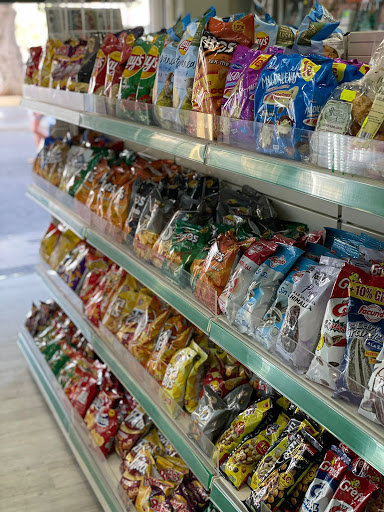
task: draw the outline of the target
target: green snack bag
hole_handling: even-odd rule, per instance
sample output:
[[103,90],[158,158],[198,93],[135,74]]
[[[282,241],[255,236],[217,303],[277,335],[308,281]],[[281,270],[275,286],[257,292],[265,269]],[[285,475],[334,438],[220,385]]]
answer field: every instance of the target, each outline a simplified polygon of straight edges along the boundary
[[138,86],[146,58],[148,53],[151,48],[153,40],[153,36],[150,35],[137,39],[133,48],[122,75],[119,93],[119,99],[126,100],[135,100]]
[[160,34],[154,41],[146,56],[137,89],[136,98],[137,101],[147,103],[152,103],[152,93],[161,54],[163,50],[166,37],[166,34]]
[[105,148],[94,148],[94,155],[88,163],[89,164],[81,168],[74,174],[68,182],[66,189],[71,196],[74,197],[77,191],[82,184],[88,173],[91,170],[96,166],[101,158],[106,157],[110,154],[109,150]]

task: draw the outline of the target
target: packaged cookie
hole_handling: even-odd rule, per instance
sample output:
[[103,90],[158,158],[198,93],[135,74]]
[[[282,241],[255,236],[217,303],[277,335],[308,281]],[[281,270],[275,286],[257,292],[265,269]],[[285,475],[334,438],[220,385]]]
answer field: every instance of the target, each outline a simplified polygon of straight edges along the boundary
[[272,400],[269,398],[257,402],[249,407],[236,418],[232,421],[231,425],[219,438],[216,443],[218,450],[219,463],[220,465],[226,461],[234,449],[240,445],[246,435],[256,429],[272,407]]
[[201,39],[193,87],[192,100],[193,110],[205,113],[220,115],[227,73],[235,50],[238,44],[249,46],[253,44],[254,40],[254,20],[253,15],[247,15],[242,18],[232,21],[225,22],[216,18],[212,18],[208,21],[204,30]]

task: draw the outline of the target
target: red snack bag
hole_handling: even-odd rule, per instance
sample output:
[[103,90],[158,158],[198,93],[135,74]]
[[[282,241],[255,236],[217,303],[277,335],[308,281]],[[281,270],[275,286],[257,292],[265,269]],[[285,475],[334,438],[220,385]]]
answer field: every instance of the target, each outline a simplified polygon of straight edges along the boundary
[[103,406],[99,411],[96,416],[95,422],[90,431],[92,436],[104,455],[108,455],[112,451],[114,438],[118,428],[118,415],[116,410],[107,406]]
[[71,399],[72,406],[77,410],[82,417],[84,417],[88,409],[91,404],[97,393],[97,383],[95,379],[92,375],[85,375],[80,381],[75,388],[72,394]]
[[351,470],[353,474],[357,476],[366,478],[371,481],[378,486],[379,486],[382,481],[382,476],[380,472],[375,469],[369,464],[365,460],[358,456],[356,456],[352,461]]
[[39,65],[42,53],[42,49],[41,45],[36,47],[32,47],[29,49],[30,55],[27,61],[26,67],[26,71],[24,83],[31,85],[37,85],[39,80]]
[[114,408],[117,404],[121,396],[114,390],[109,391],[101,390],[96,396],[91,405],[88,409],[85,416],[84,420],[89,430],[93,427],[98,413],[103,407],[110,408]]
[[377,490],[377,486],[368,479],[354,475],[352,472],[348,471],[342,480],[338,487],[325,512],[362,512],[367,504],[373,492]]
[[217,18],[210,18],[205,28],[201,39],[194,80],[192,100],[193,110],[205,113],[220,115],[226,79],[231,61],[237,44],[248,46],[252,45],[254,41],[254,16],[250,14],[238,20],[225,22]]
[[134,35],[123,30],[118,37],[116,49],[108,55],[107,60],[105,82],[105,88],[104,92],[105,96],[116,98],[119,90],[121,77],[128,59],[131,54],[135,39]]
[[86,303],[91,297],[95,291],[96,288],[109,269],[109,260],[97,250],[90,250],[86,257],[86,269],[85,278],[81,287],[79,295],[83,302]]
[[89,85],[88,93],[100,95],[104,95],[105,84],[106,80],[108,56],[113,52],[119,50],[119,43],[117,38],[113,33],[108,33],[105,37],[98,51],[94,65]]

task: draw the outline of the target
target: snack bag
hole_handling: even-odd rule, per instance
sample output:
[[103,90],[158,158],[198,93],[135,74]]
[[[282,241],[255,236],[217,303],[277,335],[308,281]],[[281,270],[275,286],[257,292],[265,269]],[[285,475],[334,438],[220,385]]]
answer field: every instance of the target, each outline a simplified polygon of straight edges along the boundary
[[41,87],[49,87],[51,70],[52,62],[55,51],[55,49],[60,43],[58,40],[48,39],[43,53],[41,56],[39,66],[39,80],[38,85]]
[[175,108],[189,111],[192,110],[192,95],[195,72],[200,43],[205,24],[210,18],[216,14],[216,10],[211,6],[203,16],[193,21],[188,25],[178,46],[176,54],[177,56],[174,73],[173,92],[173,107]]
[[85,375],[80,381],[77,385],[71,397],[71,404],[79,413],[83,417],[85,416],[86,412],[93,401],[97,393],[97,382],[95,378],[91,375]]
[[136,101],[147,103],[152,103],[153,88],[161,54],[163,50],[166,37],[166,34],[160,34],[154,41],[146,56],[137,88],[136,97]]
[[138,286],[133,276],[127,275],[115,295],[112,297],[102,321],[106,328],[116,335],[124,319],[132,310],[136,302],[138,291]]
[[168,365],[175,352],[186,347],[190,340],[193,331],[193,327],[188,327],[187,321],[181,315],[177,314],[169,317],[165,322],[154,346],[153,351],[148,360],[146,366],[149,373],[160,383],[162,382]]
[[272,407],[272,402],[270,398],[268,398],[255,403],[249,407],[236,418],[232,422],[230,426],[219,438],[216,443],[218,450],[219,463],[220,465],[227,460],[230,455],[242,442],[246,435],[255,430]]
[[151,453],[151,451],[143,447],[137,454],[125,470],[120,483],[127,494],[130,500],[134,501],[137,497],[140,485],[146,474],[149,477],[152,473],[152,469],[155,465],[155,461]]
[[42,259],[48,263],[51,255],[55,246],[58,241],[61,234],[61,230],[55,224],[51,223],[50,224],[40,244],[40,248],[39,252]]
[[269,350],[274,351],[277,339],[284,321],[288,306],[288,301],[295,283],[298,283],[303,276],[305,272],[310,271],[318,264],[313,261],[301,255],[287,276],[282,283],[277,291],[275,300],[264,316],[256,330],[256,338]]
[[277,440],[281,433],[287,425],[289,421],[288,416],[283,412],[278,415],[272,412],[267,415],[262,423],[254,433],[250,434],[250,438],[241,444],[231,455],[225,464],[225,474],[237,489],[240,489],[246,482],[248,478],[253,472],[259,462],[269,449],[271,445]]
[[136,180],[137,179],[133,176],[129,178],[122,184],[116,190],[111,196],[110,203],[106,215],[106,219],[121,230],[122,230],[126,221],[128,216],[128,212],[133,186]]
[[327,512],[331,512],[335,507],[349,510],[352,512],[363,512],[373,493],[377,490],[377,486],[373,482],[368,479],[354,475],[352,472],[348,471],[346,475],[343,478],[336,491],[325,510]]
[[351,282],[348,289],[349,295],[349,302],[346,333],[347,343],[340,369],[340,374],[336,383],[335,395],[346,399],[355,404],[359,405],[370,380],[377,358],[383,347],[384,333],[384,320],[383,279],[375,277],[369,281],[369,285]]
[[220,115],[226,78],[233,54],[238,44],[249,46],[254,43],[254,20],[253,15],[248,15],[238,20],[225,22],[215,18],[211,18],[207,23],[202,36],[200,46],[193,87],[192,100],[193,110],[205,113]]
[[106,78],[108,56],[117,49],[119,45],[117,37],[113,33],[108,33],[104,38],[102,43],[97,53],[96,60],[95,60],[91,77],[89,83],[88,93],[91,94],[104,95]]
[[74,197],[79,201],[85,205],[89,206],[89,197],[94,201],[97,197],[97,193],[103,182],[110,171],[110,167],[106,158],[99,159],[97,155],[95,165],[92,159],[90,163],[91,167],[86,174],[82,183],[78,184],[76,192],[74,193]]
[[262,263],[277,250],[278,246],[277,242],[260,239],[248,248],[241,257],[235,269],[231,275],[223,291],[218,300],[219,306],[223,314],[225,314],[230,323],[233,323],[236,312],[246,294],[248,288],[252,281],[254,274]]
[[151,356],[156,340],[164,325],[164,323],[169,315],[169,311],[167,310],[158,315],[152,322],[147,323],[147,324],[139,337],[135,337],[129,342],[128,349],[144,367]]
[[173,76],[176,65],[178,49],[178,44],[183,36],[183,34],[190,22],[190,16],[188,13],[183,19],[179,18],[175,25],[172,28],[167,30],[167,37],[165,42],[163,51],[161,53],[153,89],[152,103],[165,107],[172,107],[173,103]]
[[372,374],[368,382],[368,389],[364,390],[364,395],[359,407],[359,413],[374,422],[379,424],[384,425],[383,396],[384,374],[384,366],[382,358],[383,354],[382,353],[377,357],[375,366]]
[[[136,188],[135,192],[132,196],[132,199],[128,208],[128,215],[126,221],[124,225],[124,230],[127,234],[131,234],[135,235],[136,230],[139,222],[140,217],[148,199],[155,187],[155,183],[151,180],[149,180],[142,182],[138,180],[133,184],[133,188]],[[135,186],[137,182],[137,189]]]
[[310,465],[315,461],[321,451],[322,447],[313,437],[304,430],[299,430],[287,447],[287,448],[276,462],[266,478],[255,488],[246,503],[252,512],[260,512],[263,508],[264,503],[271,504],[271,510],[278,509],[290,493],[293,488],[307,470]]
[[71,252],[66,255],[56,268],[57,273],[62,279],[72,290],[76,291],[81,281],[86,269],[86,259],[89,252],[89,248],[84,242],[80,242]]
[[310,485],[305,496],[300,512],[325,512],[329,502],[348,468],[351,459],[339,449],[333,446],[331,450],[328,450],[319,468],[313,481]]
[[283,156],[287,158],[301,159],[301,155],[305,156],[308,152],[308,140],[302,130],[314,130],[321,110],[326,103],[338,83],[332,71],[332,61],[328,59],[317,61],[315,56],[310,56],[314,60],[298,55],[283,55],[277,54],[272,57],[265,66],[255,91],[255,137],[258,150],[264,153]]
[[136,98],[137,89],[141,76],[147,55],[153,44],[154,40],[153,36],[146,36],[140,37],[136,40],[123,72],[120,84],[119,99],[124,100],[135,100]]
[[269,47],[284,48],[289,48],[293,46],[296,36],[297,30],[291,27],[284,25],[278,25],[268,13],[266,13],[263,21],[256,13],[255,16],[255,41],[254,48],[261,51],[266,52]]
[[49,264],[53,270],[57,270],[56,269],[64,257],[66,255],[73,250],[76,245],[82,240],[69,229],[65,229],[62,233],[60,237],[55,245],[49,258]]
[[184,401],[185,408],[189,413],[193,413],[199,403],[201,392],[203,388],[203,377],[205,372],[206,364],[208,357],[207,353],[193,340],[190,345],[191,348],[196,351],[197,355],[187,379]]
[[105,456],[109,454],[113,450],[114,437],[118,428],[118,421],[117,412],[115,409],[104,406],[97,413],[95,422],[90,431],[91,434],[97,445]]
[[94,66],[97,54],[102,43],[103,39],[103,35],[100,32],[95,34],[88,34],[87,43],[84,56],[83,56],[80,67],[77,72],[77,76],[72,79],[68,84],[67,89],[77,92],[87,93],[89,88],[89,84]]
[[79,297],[85,304],[91,298],[103,278],[107,273],[110,267],[110,261],[103,255],[97,251],[90,250],[86,257],[86,271],[84,274],[84,278],[79,291]]
[[256,329],[275,296],[277,290],[282,281],[296,261],[304,252],[296,247],[280,244],[274,255],[267,258],[263,264],[261,264],[254,274],[253,279],[244,298],[241,306],[236,313],[234,324],[238,330],[254,337]]
[[234,53],[226,80],[221,111],[222,116],[234,119],[241,119],[253,121],[254,117],[254,93],[264,67],[271,57],[273,53],[278,53],[278,51],[264,53],[258,50],[252,49],[242,45],[238,45]]
[[276,351],[285,360],[302,372],[308,369],[313,357],[313,352],[317,344],[320,329],[327,304],[340,269],[336,267],[320,265],[305,273],[303,277],[293,286],[293,290],[288,299],[287,311],[276,344]]
[[69,149],[65,163],[62,173],[59,185],[60,190],[68,192],[70,187],[69,183],[70,183],[75,174],[84,169],[88,169],[88,164],[93,156],[93,150],[82,146],[72,145]]
[[189,347],[182,349],[175,353],[167,367],[163,380],[162,385],[165,391],[163,398],[166,403],[170,404],[169,400],[167,400],[167,395],[171,397],[182,408],[184,401],[184,397],[187,379],[192,366],[197,355],[196,351]]
[[[138,404],[124,419],[120,425],[116,437],[116,444],[118,445],[120,453],[130,453],[132,449],[138,442],[142,438],[148,433],[152,425],[152,421],[141,407]],[[151,440],[146,440],[149,445]]]
[[328,301],[321,328],[320,339],[315,352],[315,355],[306,374],[307,378],[314,381],[327,386],[334,390],[347,343],[346,337],[347,321],[347,315],[349,302],[348,293],[349,284],[361,282],[361,277],[365,273],[358,268],[348,264],[344,264],[335,282],[329,301]]
[[29,50],[29,57],[26,64],[26,71],[25,76],[24,83],[30,85],[38,85],[39,79],[39,65],[42,54],[42,49],[41,45],[36,47],[31,47]]
[[[224,234],[220,234],[210,249],[205,261],[194,290],[194,295],[200,302],[204,304],[213,312],[220,312],[217,302],[217,296],[220,296],[224,289],[229,277],[241,247],[244,247],[244,243],[238,241],[231,231],[228,231]],[[250,246],[253,239],[249,243]]]

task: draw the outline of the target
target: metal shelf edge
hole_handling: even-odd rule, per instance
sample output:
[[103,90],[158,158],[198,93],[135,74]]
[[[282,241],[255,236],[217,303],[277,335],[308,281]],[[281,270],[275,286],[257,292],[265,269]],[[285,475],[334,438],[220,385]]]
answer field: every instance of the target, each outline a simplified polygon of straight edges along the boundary
[[22,98],[20,105],[22,107],[48,116],[55,117],[55,118],[71,124],[78,125],[80,124],[80,111],[73,110],[56,105],[36,100],[26,98]]

